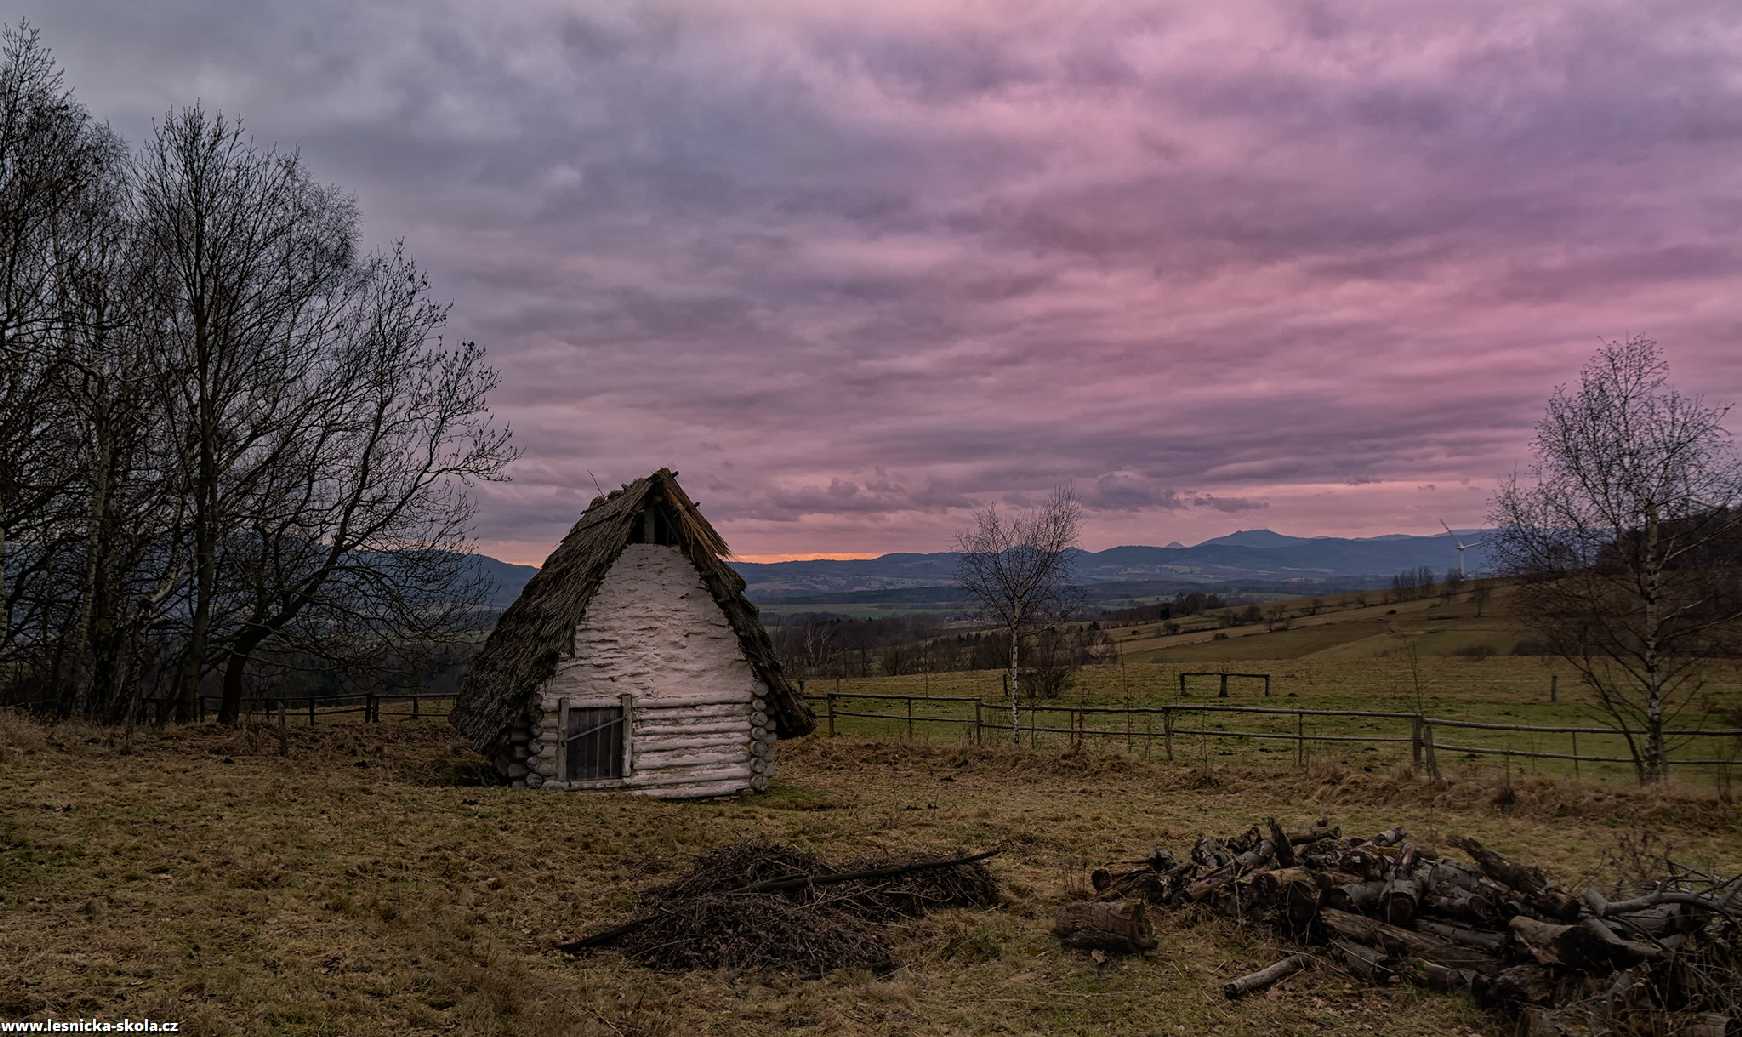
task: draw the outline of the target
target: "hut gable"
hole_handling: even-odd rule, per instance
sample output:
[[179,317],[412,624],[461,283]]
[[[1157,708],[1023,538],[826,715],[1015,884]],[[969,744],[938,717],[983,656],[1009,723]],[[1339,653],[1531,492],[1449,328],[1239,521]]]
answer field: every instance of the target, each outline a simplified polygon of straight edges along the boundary
[[[680,794],[712,794],[742,777],[744,787],[761,787],[771,771],[773,739],[811,731],[815,719],[784,675],[739,576],[725,564],[726,545],[678,485],[674,473],[663,469],[595,500],[502,617],[467,671],[452,719],[463,735],[518,783],[582,787],[609,784]],[[620,703],[625,773],[577,779],[567,745],[583,720],[607,723],[609,703]]]

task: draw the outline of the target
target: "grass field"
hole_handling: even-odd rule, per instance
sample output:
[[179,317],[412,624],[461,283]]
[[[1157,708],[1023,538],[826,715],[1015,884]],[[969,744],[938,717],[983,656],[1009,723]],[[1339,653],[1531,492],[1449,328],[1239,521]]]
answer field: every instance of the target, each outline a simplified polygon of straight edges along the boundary
[[[1242,704],[1309,710],[1363,710],[1414,713],[1465,721],[1556,727],[1599,727],[1608,723],[1567,663],[1550,657],[1511,654],[1528,635],[1510,611],[1504,586],[1481,617],[1466,598],[1449,603],[1437,598],[1362,607],[1334,600],[1317,615],[1292,615],[1287,629],[1268,630],[1262,625],[1194,630],[1168,636],[1154,624],[1112,628],[1120,650],[1117,661],[1082,668],[1064,703],[1106,706],[1155,706],[1185,703]],[[814,681],[808,691],[979,696],[991,703],[1004,699],[1001,671]],[[1742,728],[1742,663],[1715,662],[1689,709],[1674,722],[1680,729],[1723,730]],[[1704,739],[1672,741],[1672,759],[1718,759],[1728,763],[1676,771],[1675,780],[1722,791],[1742,776],[1742,739]],[[1571,753],[1573,735],[1458,730],[1435,733],[1440,741],[1479,749],[1508,748],[1518,752]],[[1503,778],[1508,773],[1573,774],[1571,762],[1450,753],[1439,753],[1440,765]],[[1294,759],[1294,746],[1274,738],[1186,743],[1201,756],[1246,761]],[[1322,757],[1362,766],[1385,766],[1408,756],[1408,745],[1340,746],[1320,743],[1311,750]],[[1308,733],[1396,737],[1410,734],[1405,721],[1326,719],[1305,721]],[[1180,672],[1228,670],[1272,674],[1272,698],[1264,699],[1256,682],[1233,681],[1228,700],[1216,698],[1217,678],[1194,678],[1187,699],[1178,698]],[[1222,716],[1211,725],[1276,736],[1297,731],[1293,717]],[[1580,755],[1627,757],[1626,744],[1617,735],[1577,735]],[[905,716],[888,722],[852,718],[839,729],[861,735],[906,736]],[[1584,763],[1576,768],[1580,777],[1632,780],[1630,765]],[[934,740],[958,741],[962,726],[916,724],[915,733]],[[921,706],[921,716],[972,718],[972,706]],[[840,707],[853,712],[905,712],[903,703],[863,704]],[[1105,739],[1154,752],[1154,740]],[[1106,720],[1123,737],[1124,718]]]
[[[1234,705],[1306,710],[1416,712],[1443,719],[1551,727],[1601,727],[1605,723],[1567,673],[1562,672],[1557,702],[1549,702],[1550,667],[1543,659],[1514,657],[1473,660],[1451,657],[1422,657],[1413,670],[1407,656],[1362,659],[1237,660],[1230,670],[1272,673],[1273,695],[1264,699],[1259,682],[1231,680],[1228,699],[1217,698],[1217,677],[1191,678],[1187,699],[1177,697],[1179,671],[1218,669],[1199,662],[1092,667],[1081,672],[1074,690],[1053,705],[1121,706]],[[1004,698],[1000,672],[983,672],[839,681],[843,695],[945,695],[984,696],[986,723],[1008,723],[1008,712],[991,706]],[[1727,763],[1674,770],[1672,780],[1726,795],[1729,783],[1742,782],[1742,739],[1727,737],[1671,740],[1671,760],[1716,759]],[[1185,733],[1176,738],[1176,757],[1295,766],[1295,745],[1279,738],[1198,740]],[[1570,753],[1574,735],[1437,728],[1438,743],[1528,752]],[[1153,756],[1162,754],[1162,721],[1112,716],[1088,714],[1086,722],[1106,745]],[[1441,768],[1494,776],[1525,773],[1572,775],[1576,768],[1569,762],[1439,751]],[[1735,730],[1739,699],[1736,670],[1726,667],[1700,703],[1677,723],[1698,730]],[[838,711],[889,714],[889,719],[842,718],[836,726],[843,734],[907,738],[904,702],[897,700],[857,700],[841,697]],[[1193,714],[1176,719],[1183,733],[1205,723],[1214,729],[1292,737],[1297,729],[1293,715]],[[920,739],[955,743],[972,738],[973,703],[915,703],[916,716],[967,721],[961,724],[915,722],[913,733]],[[1310,716],[1300,722],[1305,733],[1408,739],[1409,721]],[[1410,758],[1408,744],[1314,744],[1307,749],[1313,757],[1360,766],[1387,766]],[[1575,745],[1580,755],[1627,757],[1626,745],[1618,735],[1580,734]],[[1586,779],[1633,781],[1630,765],[1584,762],[1576,770]],[[1063,745],[1070,735],[1041,733],[1039,739]],[[812,691],[833,691],[834,680],[813,684]],[[1050,722],[1067,727],[1069,718],[1060,714]]]
[[[1506,1030],[1456,997],[1358,987],[1328,972],[1291,981],[1269,996],[1229,1005],[1219,983],[1280,955],[1268,938],[1217,920],[1160,917],[1161,948],[1151,956],[1102,964],[1060,949],[1047,932],[1051,913],[1088,864],[1139,857],[1156,845],[1184,847],[1198,831],[1234,831],[1271,812],[1287,820],[1327,813],[1353,832],[1404,824],[1430,843],[1461,832],[1542,864],[1564,882],[1604,873],[1604,854],[1649,835],[1693,863],[1742,868],[1742,819],[1679,793],[1523,779],[1506,813],[1491,805],[1492,785],[1457,778],[1437,790],[1393,770],[1369,773],[1323,760],[1304,774],[1229,764],[1210,773],[1099,751],[1068,754],[813,738],[785,744],[775,791],[757,798],[687,804],[468,785],[479,765],[440,725],[405,722],[289,730],[289,755],[279,757],[275,735],[203,727],[139,732],[130,747],[108,732],[0,718],[0,1019],[104,1016],[179,1020],[189,1034],[768,1034],[1254,1033],[1499,1034]],[[624,916],[634,889],[682,867],[698,850],[750,836],[786,840],[829,856],[1007,846],[993,865],[1010,898],[1003,910],[946,912],[904,925],[895,948],[904,967],[887,979],[849,973],[818,980],[705,973],[645,973],[608,954],[570,961],[552,943]]]

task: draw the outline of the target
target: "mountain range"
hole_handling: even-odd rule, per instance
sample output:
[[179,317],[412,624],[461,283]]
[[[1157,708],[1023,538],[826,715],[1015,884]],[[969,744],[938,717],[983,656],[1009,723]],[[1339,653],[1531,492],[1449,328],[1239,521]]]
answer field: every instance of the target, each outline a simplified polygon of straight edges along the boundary
[[[1197,588],[1309,592],[1384,585],[1399,571],[1427,566],[1439,574],[1458,565],[1455,536],[1388,535],[1364,538],[1290,536],[1267,529],[1240,530],[1190,546],[1121,546],[1095,552],[1076,550],[1071,557],[1072,580],[1107,598],[1120,586],[1134,593],[1152,594]],[[860,598],[867,600],[948,600],[956,583],[957,552],[890,553],[871,559],[826,559],[765,563],[731,562],[745,580],[751,598],[772,604]],[[490,603],[502,608],[512,601],[536,569],[474,554],[473,566],[497,586]],[[1464,561],[1471,575],[1486,571],[1492,564],[1484,546],[1470,545]],[[1467,542],[1484,537],[1484,530],[1461,530],[1455,535]]]

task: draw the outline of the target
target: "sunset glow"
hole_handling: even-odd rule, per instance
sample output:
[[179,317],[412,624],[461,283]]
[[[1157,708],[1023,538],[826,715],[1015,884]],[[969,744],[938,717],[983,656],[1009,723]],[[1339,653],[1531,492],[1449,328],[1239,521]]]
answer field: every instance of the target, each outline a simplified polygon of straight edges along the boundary
[[[1677,382],[1719,400],[1742,399],[1742,9],[1731,0],[1651,3],[1128,4],[865,4],[839,10],[684,0],[610,9],[569,3],[455,4],[403,31],[416,4],[152,5],[25,0],[85,102],[137,141],[169,104],[193,98],[244,114],[257,136],[297,147],[316,174],[353,188],[375,234],[401,233],[454,307],[450,335],[483,343],[503,375],[494,403],[524,451],[510,482],[480,488],[482,550],[536,565],[597,492],[667,464],[748,561],[948,550],[975,505],[1023,502],[1069,482],[1087,506],[1084,547],[1199,540],[1241,527],[1356,536],[1482,524],[1495,480],[1522,463],[1545,397],[1602,341],[1641,332],[1661,341]],[[227,41],[188,57],[190,38]]]

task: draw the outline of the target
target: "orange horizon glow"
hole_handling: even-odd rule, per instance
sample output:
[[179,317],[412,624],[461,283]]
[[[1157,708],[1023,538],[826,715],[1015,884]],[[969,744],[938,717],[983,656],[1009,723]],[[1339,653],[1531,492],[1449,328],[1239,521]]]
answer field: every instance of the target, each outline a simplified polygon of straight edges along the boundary
[[791,561],[837,560],[863,560],[881,557],[882,552],[818,552],[814,553],[745,553],[731,555],[732,560],[744,562],[762,564]]

